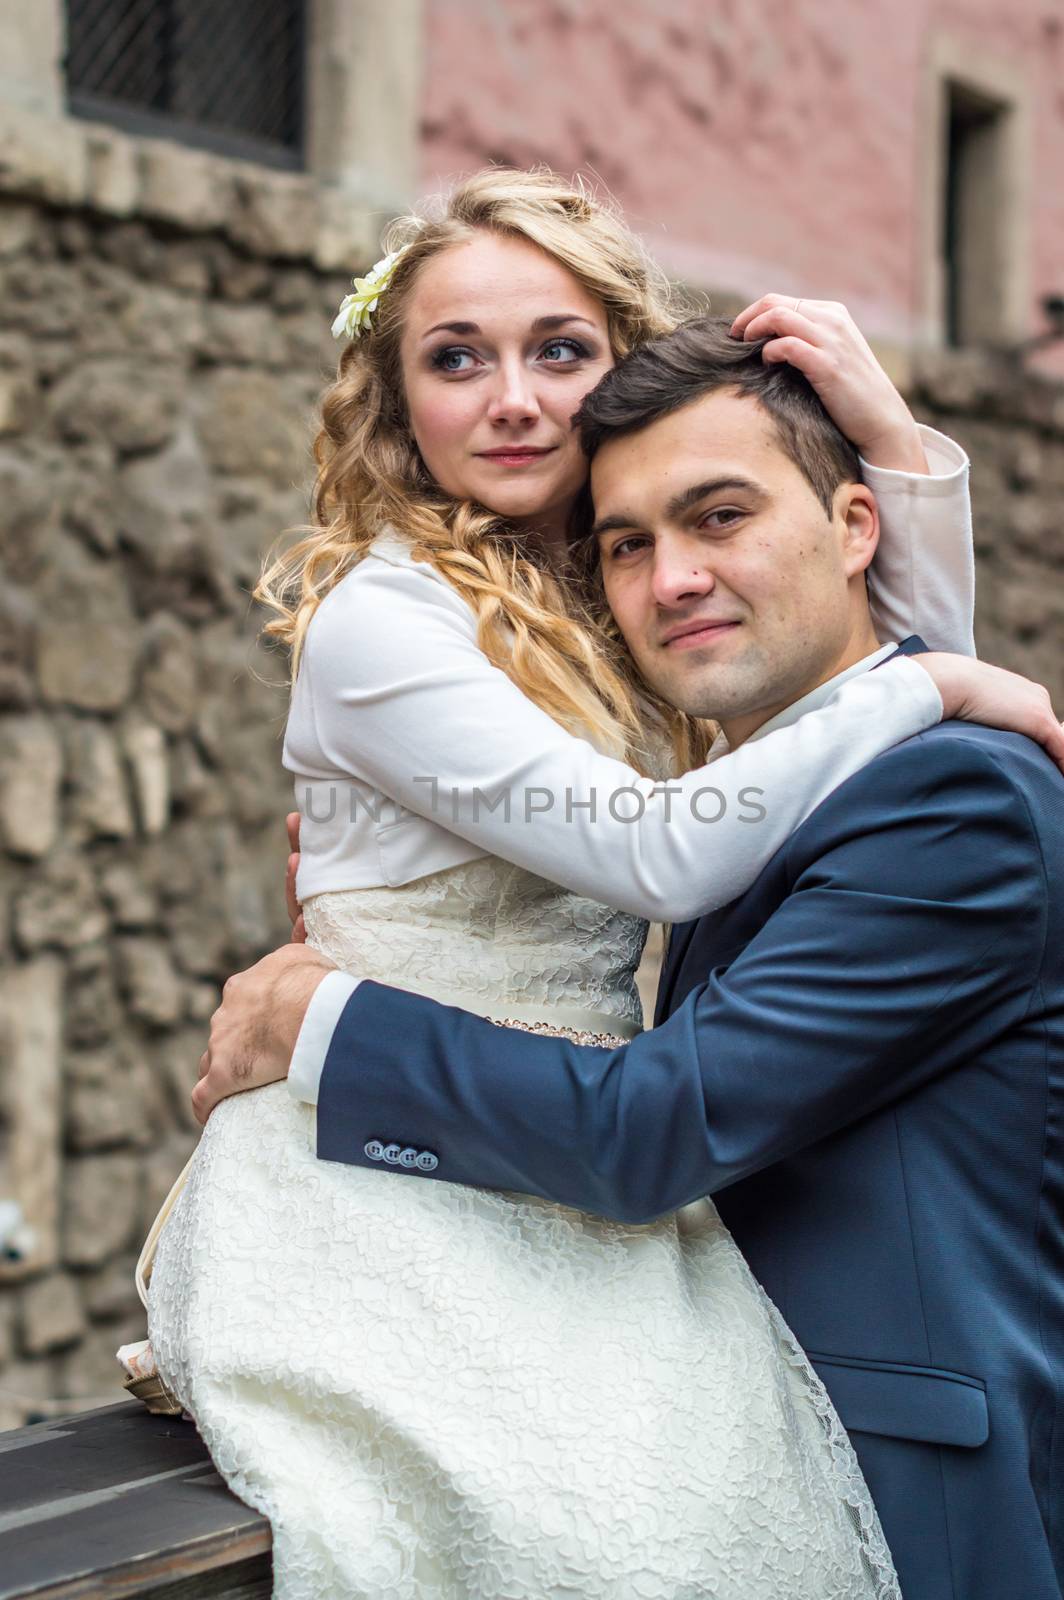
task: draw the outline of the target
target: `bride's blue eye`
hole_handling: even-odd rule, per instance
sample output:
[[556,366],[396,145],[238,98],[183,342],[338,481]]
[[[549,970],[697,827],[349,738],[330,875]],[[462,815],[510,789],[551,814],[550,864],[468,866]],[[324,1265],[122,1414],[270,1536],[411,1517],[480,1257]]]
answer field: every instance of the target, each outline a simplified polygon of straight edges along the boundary
[[[553,340],[543,348],[541,354],[549,360],[553,361],[557,364],[568,364],[572,361],[586,358],[588,352],[586,347],[576,340],[567,338]],[[551,352],[566,352],[561,360],[551,356]]]
[[431,358],[431,365],[435,369],[447,372],[462,372],[470,369],[457,364],[465,358],[473,359],[473,352],[461,347],[445,347],[434,352]]

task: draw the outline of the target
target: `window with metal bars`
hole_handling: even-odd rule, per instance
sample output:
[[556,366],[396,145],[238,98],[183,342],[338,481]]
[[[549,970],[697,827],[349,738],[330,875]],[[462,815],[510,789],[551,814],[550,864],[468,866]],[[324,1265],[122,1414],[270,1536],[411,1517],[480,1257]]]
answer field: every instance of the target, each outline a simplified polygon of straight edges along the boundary
[[66,0],[67,46],[65,65],[69,109],[73,114],[110,122],[135,133],[160,135],[246,159],[292,168],[302,165],[305,0],[94,0]]

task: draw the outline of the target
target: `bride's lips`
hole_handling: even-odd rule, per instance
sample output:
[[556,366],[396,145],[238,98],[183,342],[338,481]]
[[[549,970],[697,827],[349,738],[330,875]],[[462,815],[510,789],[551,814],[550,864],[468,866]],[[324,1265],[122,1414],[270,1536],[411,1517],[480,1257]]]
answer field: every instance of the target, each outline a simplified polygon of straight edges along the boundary
[[530,447],[503,448],[477,453],[482,458],[503,466],[512,467],[526,466],[542,459],[553,452],[557,447],[534,448]]
[[726,620],[716,621],[708,621],[693,619],[690,623],[682,625],[665,635],[662,641],[663,648],[679,649],[703,647],[714,642],[739,626],[739,622]]

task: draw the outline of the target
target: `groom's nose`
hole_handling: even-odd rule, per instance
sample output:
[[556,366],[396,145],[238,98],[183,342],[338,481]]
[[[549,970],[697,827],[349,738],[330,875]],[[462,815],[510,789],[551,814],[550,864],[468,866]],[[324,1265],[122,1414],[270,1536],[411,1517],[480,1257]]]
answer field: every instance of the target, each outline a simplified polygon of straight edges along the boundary
[[673,541],[666,536],[656,538],[651,575],[652,595],[657,604],[664,607],[675,607],[690,599],[702,597],[712,592],[716,581],[704,558],[684,540]]

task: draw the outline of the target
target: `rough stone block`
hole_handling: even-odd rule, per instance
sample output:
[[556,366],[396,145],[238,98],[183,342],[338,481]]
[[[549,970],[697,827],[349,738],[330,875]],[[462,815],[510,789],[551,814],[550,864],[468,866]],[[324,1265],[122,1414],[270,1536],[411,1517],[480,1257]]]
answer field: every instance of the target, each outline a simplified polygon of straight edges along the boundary
[[24,710],[30,706],[35,696],[32,674],[34,655],[35,605],[31,594],[12,583],[0,584],[0,706],[6,710]]
[[74,1409],[55,1403],[60,1389],[59,1364],[62,1358],[44,1356],[36,1359],[14,1362],[6,1366],[0,1374],[0,1432],[22,1427],[33,1421],[39,1421],[62,1413],[64,1409]]
[[7,1134],[0,1170],[0,1190],[20,1205],[25,1219],[36,1235],[36,1249],[21,1263],[0,1263],[0,1284],[56,1263],[58,1244],[61,1132],[61,1084],[60,1053],[63,973],[60,961],[50,956],[8,967],[0,976],[0,1041],[5,1069],[0,1078],[0,1097]]
[[0,562],[6,581],[28,584],[38,580],[53,537],[57,510],[57,499],[51,461],[47,451],[21,446],[16,454],[14,447],[0,449]]
[[216,472],[251,478],[263,478],[284,489],[306,477],[310,459],[310,439],[308,427],[292,402],[291,386],[274,375],[223,370],[206,385],[198,425],[201,442],[210,464]]
[[189,815],[201,817],[215,817],[224,815],[226,810],[226,797],[215,776],[205,764],[194,739],[184,738],[175,742],[170,749],[170,779],[173,811],[175,815]]
[[72,119],[34,113],[26,108],[0,103],[0,190],[61,205],[82,203],[86,189],[86,154],[84,128]]
[[85,1319],[76,1284],[69,1273],[57,1272],[27,1285],[21,1293],[21,1337],[25,1353],[32,1357],[53,1351],[78,1340],[84,1331]]
[[124,1015],[109,960],[108,963],[81,976],[72,975],[66,991],[66,1034],[68,1043],[75,1048],[91,1047],[107,1043],[119,1037],[123,1027]]
[[73,442],[101,437],[121,452],[132,454],[159,448],[168,442],[176,428],[180,401],[176,375],[131,360],[100,357],[79,363],[77,370],[59,381],[51,393],[49,410],[60,437]]
[[40,603],[51,624],[37,633],[37,675],[44,698],[91,711],[117,710],[131,695],[139,645],[137,620],[132,609],[122,569],[118,562],[94,560],[71,538],[57,536],[52,540],[50,569],[40,587]]
[[64,1190],[63,1260],[68,1264],[77,1267],[99,1266],[110,1257],[133,1246],[136,1237],[138,1213],[142,1204],[142,1159],[125,1153],[70,1156],[66,1162]]
[[169,777],[169,760],[165,736],[156,725],[130,716],[121,725],[119,734],[123,752],[130,771],[141,830],[149,836],[160,834],[166,828],[170,812]]
[[79,1277],[83,1303],[88,1314],[94,1321],[144,1316],[134,1280],[135,1267],[140,1248],[118,1257],[96,1270],[84,1273]]
[[196,639],[191,630],[179,619],[161,611],[151,617],[144,628],[140,675],[140,693],[146,711],[154,723],[170,734],[182,733],[190,726],[195,714],[199,683],[196,658]]
[[15,905],[15,932],[22,950],[33,952],[49,946],[67,950],[104,937],[108,927],[106,915],[99,901],[88,860],[65,849],[49,857],[36,876],[29,881]]
[[155,1027],[170,1027],[181,1018],[183,1004],[183,993],[181,979],[173,963],[168,946],[161,939],[145,937],[121,937],[116,944],[120,979],[132,1015]]
[[275,312],[266,305],[228,305],[223,302],[210,305],[206,312],[201,358],[222,365],[283,367],[286,357],[285,344]]
[[42,224],[42,215],[39,206],[11,198],[0,198],[0,258],[16,256],[32,248],[39,241]]
[[234,205],[233,168],[239,165],[205,151],[192,150],[163,139],[144,139],[139,146],[141,184],[139,202],[142,215],[176,224],[188,230],[203,231],[224,227]]
[[211,261],[202,241],[194,238],[185,241],[176,241],[165,253],[160,265],[160,274],[163,281],[186,297],[206,297],[211,293],[213,279]]
[[114,130],[94,125],[86,136],[86,199],[94,208],[111,215],[126,217],[135,212],[140,192],[139,152],[135,141]]
[[59,797],[63,766],[62,749],[54,728],[43,716],[0,717],[0,834],[7,849],[15,854],[31,858],[41,857],[51,849],[57,836],[59,817]]
[[159,1119],[151,1115],[151,1080],[132,1058],[130,1049],[111,1046],[99,1050],[74,1053],[68,1056],[66,1064],[66,1141],[69,1148],[79,1152],[107,1149],[127,1145],[144,1146],[160,1133]]
[[158,900],[153,888],[134,862],[118,858],[102,866],[99,871],[99,883],[102,896],[109,909],[113,926],[122,931],[138,931],[155,926],[159,918]]
[[[9,1290],[0,1295],[0,1369],[14,1359],[16,1346],[16,1298],[13,1291]],[[0,1373],[0,1390],[3,1386],[3,1377]]]
[[73,789],[71,801],[71,820],[76,831],[87,838],[130,838],[136,829],[126,770],[114,733],[104,724],[79,720],[70,729],[68,738]]
[[27,430],[34,419],[38,397],[37,385],[28,375],[4,371],[0,376],[0,436],[21,434]]
[[300,258],[309,255],[319,218],[319,190],[312,176],[245,170],[235,184],[236,203],[228,218],[228,235],[255,256]]
[[[379,252],[378,228],[379,214],[340,197],[325,196],[320,208],[313,252],[314,261],[324,272],[342,272],[352,276],[363,271],[374,262]],[[348,283],[336,300],[336,305],[349,287]]]

